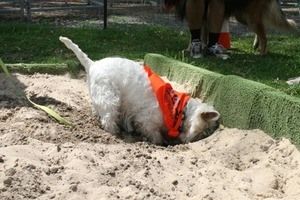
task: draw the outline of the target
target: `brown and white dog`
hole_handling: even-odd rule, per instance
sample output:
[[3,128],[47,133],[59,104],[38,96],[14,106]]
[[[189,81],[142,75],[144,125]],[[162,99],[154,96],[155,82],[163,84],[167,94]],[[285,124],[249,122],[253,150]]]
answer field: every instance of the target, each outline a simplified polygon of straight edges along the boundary
[[[280,7],[278,0],[220,0],[219,2],[221,7],[225,6],[224,18],[235,17],[237,21],[243,24],[248,26],[256,35],[253,45],[253,49],[259,49],[259,53],[264,56],[267,52],[267,38],[266,34],[267,28],[270,28],[281,31],[285,31],[296,32],[297,30],[296,23],[292,20],[286,18]],[[185,6],[188,0],[165,0],[165,5],[169,8],[173,6],[176,7],[176,11],[179,16],[183,19],[189,11]],[[210,0],[203,0],[207,4],[209,4]],[[206,28],[204,19],[203,24],[204,29]],[[204,15],[199,16],[206,16],[204,12]],[[193,1],[189,2],[193,4]]]

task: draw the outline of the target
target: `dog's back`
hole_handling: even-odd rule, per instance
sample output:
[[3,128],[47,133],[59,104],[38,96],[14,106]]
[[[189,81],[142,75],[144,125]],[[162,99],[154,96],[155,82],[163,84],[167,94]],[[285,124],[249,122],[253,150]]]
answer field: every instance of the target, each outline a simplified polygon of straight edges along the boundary
[[257,29],[253,26],[260,26],[262,25],[267,28],[272,28],[277,30],[286,31],[296,31],[296,23],[292,20],[286,18],[280,7],[278,0],[224,0],[225,4],[225,13],[226,17],[234,16],[240,22],[247,25],[252,29]]
[[[297,31],[297,25],[294,20],[290,19],[287,19],[285,15],[281,9],[278,0],[264,0],[267,1],[272,1],[270,2],[264,17],[264,24],[267,26],[274,28],[278,30],[285,31]],[[257,1],[259,0],[255,0]]]

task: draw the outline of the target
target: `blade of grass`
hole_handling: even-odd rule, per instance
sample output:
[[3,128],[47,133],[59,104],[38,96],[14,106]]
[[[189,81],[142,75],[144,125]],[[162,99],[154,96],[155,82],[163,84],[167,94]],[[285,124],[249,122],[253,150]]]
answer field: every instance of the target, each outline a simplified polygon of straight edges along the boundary
[[0,65],[5,74],[6,74],[9,78],[10,74],[6,66],[0,57]]
[[58,113],[48,107],[37,104],[32,101],[26,96],[26,97],[31,104],[38,109],[39,109],[45,112],[50,116],[60,123],[61,124],[67,125],[68,126],[72,126],[72,123],[67,120],[59,115]]

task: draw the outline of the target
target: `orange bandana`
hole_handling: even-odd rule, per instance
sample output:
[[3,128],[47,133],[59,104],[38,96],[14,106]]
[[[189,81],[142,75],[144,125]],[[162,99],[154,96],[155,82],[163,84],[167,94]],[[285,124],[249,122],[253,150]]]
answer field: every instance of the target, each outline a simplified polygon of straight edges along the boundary
[[181,93],[174,90],[170,84],[165,82],[146,65],[143,66],[145,70],[151,83],[152,88],[154,92],[160,107],[160,109],[163,115],[164,123],[168,130],[168,137],[175,138],[179,136],[183,118],[183,112],[186,105],[190,97],[187,93]]

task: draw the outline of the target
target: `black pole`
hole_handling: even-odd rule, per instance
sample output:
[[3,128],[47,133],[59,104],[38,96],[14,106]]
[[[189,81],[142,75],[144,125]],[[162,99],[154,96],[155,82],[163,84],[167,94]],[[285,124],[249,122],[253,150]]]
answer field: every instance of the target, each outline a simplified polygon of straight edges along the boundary
[[107,0],[104,0],[104,20],[103,18],[104,22],[104,29],[108,28],[107,27]]

